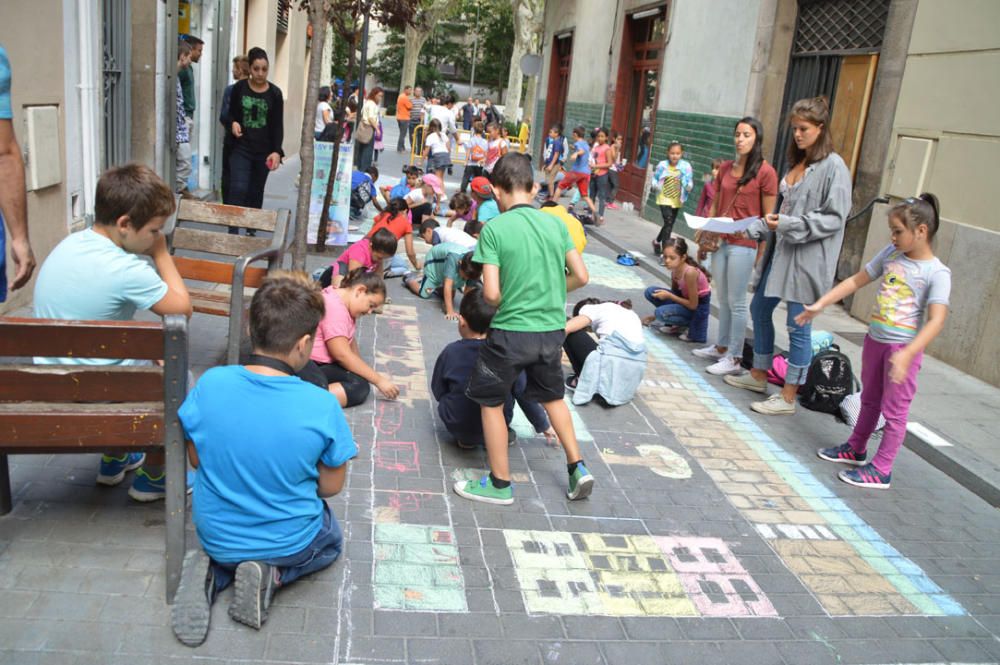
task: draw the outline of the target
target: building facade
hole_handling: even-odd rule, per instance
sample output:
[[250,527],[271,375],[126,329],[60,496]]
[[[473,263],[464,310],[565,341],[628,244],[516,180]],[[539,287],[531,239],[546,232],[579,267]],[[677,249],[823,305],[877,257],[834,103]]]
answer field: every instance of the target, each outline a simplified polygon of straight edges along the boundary
[[[979,0],[944,3],[924,0],[551,0],[546,5],[542,74],[535,113],[534,154],[547,128],[560,121],[568,134],[573,126],[606,127],[623,134],[626,163],[619,199],[634,204],[649,221],[660,221],[650,193],[650,177],[671,141],[681,141],[697,178],[688,206],[692,211],[713,157],[732,158],[732,132],[738,120],[747,114],[761,119],[765,129],[765,155],[781,173],[786,167],[787,111],[797,99],[824,94],[831,100],[831,133],[854,178],[854,210],[861,211],[874,197],[887,193],[894,203],[927,189],[942,198],[942,229],[937,249],[956,274],[953,311],[946,331],[931,348],[932,354],[990,383],[1000,384],[1000,343],[987,332],[1000,322],[1000,252],[1000,226],[987,214],[986,163],[1000,148],[996,127],[987,122],[996,100],[1000,40],[988,28],[1000,20],[1000,4]],[[860,214],[848,223],[838,271],[841,279],[853,273],[887,241],[886,216],[889,206],[876,205],[872,213]],[[979,256],[975,270],[990,279],[961,281],[966,245]],[[850,308],[855,317],[866,319],[875,296],[870,291],[855,297]],[[674,230],[689,237],[693,234],[680,219]]]

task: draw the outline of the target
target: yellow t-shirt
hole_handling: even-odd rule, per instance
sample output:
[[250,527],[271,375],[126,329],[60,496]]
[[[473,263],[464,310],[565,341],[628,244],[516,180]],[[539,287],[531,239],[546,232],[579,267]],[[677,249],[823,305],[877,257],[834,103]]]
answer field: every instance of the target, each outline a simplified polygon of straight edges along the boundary
[[564,206],[558,205],[541,208],[540,210],[553,216],[561,220],[565,225],[572,241],[578,252],[582,254],[588,242],[582,223],[577,218],[570,214]]
[[682,206],[680,199],[681,195],[680,185],[681,173],[677,167],[668,164],[667,169],[667,174],[656,200],[657,205],[664,205],[676,208],[681,208]]

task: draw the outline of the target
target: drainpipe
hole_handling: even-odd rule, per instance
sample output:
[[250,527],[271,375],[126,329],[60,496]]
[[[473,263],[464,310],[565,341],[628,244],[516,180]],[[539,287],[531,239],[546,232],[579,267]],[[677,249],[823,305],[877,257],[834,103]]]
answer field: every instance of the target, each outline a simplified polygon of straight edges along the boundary
[[100,29],[95,19],[99,11],[95,0],[82,0],[78,5],[78,41],[80,69],[79,81],[77,87],[79,92],[82,164],[82,186],[85,219],[92,220],[94,211],[94,195],[100,167],[98,143],[100,139],[100,134],[97,124],[97,111],[98,107],[95,60],[96,55],[95,36],[100,34]]
[[605,126],[606,115],[607,111],[607,103],[608,89],[610,82],[613,66],[613,50],[615,41],[614,36],[618,26],[618,17],[620,9],[621,0],[616,0],[616,6],[612,28],[612,37],[609,44],[607,69],[605,86],[603,91],[603,95],[600,126]]

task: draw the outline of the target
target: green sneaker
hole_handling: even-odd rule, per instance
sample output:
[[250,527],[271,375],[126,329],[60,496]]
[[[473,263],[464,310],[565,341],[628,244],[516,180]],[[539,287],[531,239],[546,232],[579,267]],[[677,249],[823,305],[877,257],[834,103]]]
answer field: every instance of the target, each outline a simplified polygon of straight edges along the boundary
[[512,485],[502,489],[494,487],[488,474],[478,481],[470,480],[456,482],[453,486],[455,492],[459,495],[470,500],[499,505],[508,505],[513,504]]
[[594,478],[582,463],[579,463],[574,471],[570,476],[567,497],[571,500],[576,500],[585,498],[589,496],[593,488]]

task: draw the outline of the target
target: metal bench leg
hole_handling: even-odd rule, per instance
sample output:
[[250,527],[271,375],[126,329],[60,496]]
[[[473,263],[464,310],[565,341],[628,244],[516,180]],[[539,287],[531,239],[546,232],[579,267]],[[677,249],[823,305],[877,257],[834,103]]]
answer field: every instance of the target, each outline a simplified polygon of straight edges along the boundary
[[168,604],[172,603],[179,583],[186,546],[186,451],[183,429],[176,412],[186,396],[187,384],[188,352],[186,320],[181,316],[165,316],[165,354],[164,380],[165,384],[164,417],[165,430],[164,435],[166,486],[165,508],[166,512],[166,600]]
[[8,462],[8,458],[6,454],[0,454],[0,515],[5,515],[12,511],[12,499],[9,475]]

